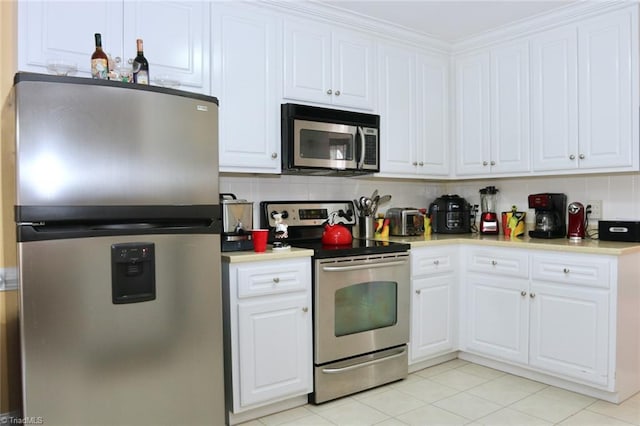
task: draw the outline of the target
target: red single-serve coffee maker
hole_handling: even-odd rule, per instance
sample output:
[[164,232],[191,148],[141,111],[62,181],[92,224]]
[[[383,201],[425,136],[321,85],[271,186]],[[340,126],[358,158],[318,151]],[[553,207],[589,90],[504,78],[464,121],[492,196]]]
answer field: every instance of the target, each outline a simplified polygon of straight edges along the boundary
[[585,208],[583,204],[579,202],[573,202],[568,205],[568,222],[567,237],[571,240],[580,240],[585,238],[586,216],[586,212]]

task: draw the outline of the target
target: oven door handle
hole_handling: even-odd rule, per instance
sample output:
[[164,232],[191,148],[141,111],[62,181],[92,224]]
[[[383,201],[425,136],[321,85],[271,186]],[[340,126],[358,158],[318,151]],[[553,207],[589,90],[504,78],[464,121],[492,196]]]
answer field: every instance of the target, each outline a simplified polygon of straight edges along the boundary
[[399,261],[394,261],[379,263],[366,264],[350,266],[323,266],[323,271],[332,272],[337,272],[359,270],[365,269],[380,268],[389,267],[403,265],[407,263],[407,260],[403,260]]
[[406,346],[398,350],[398,352],[391,355],[352,365],[346,367],[338,368],[323,368],[321,373],[330,374],[338,374],[357,369],[387,361],[391,359],[397,358],[403,356],[407,350]]

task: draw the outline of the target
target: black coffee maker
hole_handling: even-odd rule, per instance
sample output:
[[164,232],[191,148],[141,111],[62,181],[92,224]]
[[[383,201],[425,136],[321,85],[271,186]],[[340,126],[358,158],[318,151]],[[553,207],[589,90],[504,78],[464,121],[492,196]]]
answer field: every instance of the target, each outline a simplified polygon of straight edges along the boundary
[[534,230],[529,231],[529,236],[533,238],[562,238],[566,236],[566,219],[565,221],[567,199],[566,195],[561,193],[543,193],[539,194],[532,194],[528,196],[528,200],[529,208],[535,209],[535,225]]

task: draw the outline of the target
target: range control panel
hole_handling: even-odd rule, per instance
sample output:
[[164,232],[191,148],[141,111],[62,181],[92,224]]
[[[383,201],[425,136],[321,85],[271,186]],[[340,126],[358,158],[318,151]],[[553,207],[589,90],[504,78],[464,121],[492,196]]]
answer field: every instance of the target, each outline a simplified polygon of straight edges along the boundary
[[316,202],[294,201],[278,201],[268,202],[261,202],[261,210],[262,219],[266,219],[270,227],[276,226],[275,217],[276,214],[281,214],[282,220],[290,226],[298,227],[323,225],[331,216],[333,223],[341,223],[347,225],[355,225],[356,221],[354,206],[352,201],[320,201]]

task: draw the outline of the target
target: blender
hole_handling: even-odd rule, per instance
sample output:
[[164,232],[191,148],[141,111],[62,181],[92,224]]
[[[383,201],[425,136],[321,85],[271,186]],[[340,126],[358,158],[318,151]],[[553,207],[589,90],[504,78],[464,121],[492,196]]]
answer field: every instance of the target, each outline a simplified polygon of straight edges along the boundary
[[490,234],[497,235],[499,232],[499,225],[497,211],[497,196],[498,190],[493,186],[489,186],[480,190],[480,202],[481,206],[480,225],[479,230],[481,234]]

